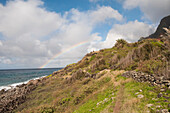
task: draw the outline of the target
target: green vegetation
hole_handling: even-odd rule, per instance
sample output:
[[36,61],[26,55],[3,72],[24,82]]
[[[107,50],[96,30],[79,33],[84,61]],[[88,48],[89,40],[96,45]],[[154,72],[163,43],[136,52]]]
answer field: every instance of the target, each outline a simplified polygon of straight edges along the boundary
[[[137,99],[138,94],[139,95],[143,95],[144,97],[140,99],[138,99],[138,103],[135,107],[135,109],[142,112],[142,111],[144,112],[145,110],[152,111],[158,110],[160,109],[164,109],[168,108],[168,102],[164,102],[166,99],[162,97],[160,98],[159,98],[156,96],[160,93],[160,89],[158,87],[150,86],[149,84],[145,83],[141,83],[133,81],[126,83],[125,86],[125,95],[129,95],[127,99],[127,101],[133,99]],[[163,92],[163,95],[170,96],[170,95],[167,90],[166,92]],[[152,106],[148,108],[146,105],[148,104],[152,104]],[[132,109],[131,107],[130,109]],[[167,94],[169,95],[166,95]]]
[[52,76],[52,74],[51,74],[46,77],[47,78],[48,78]]
[[162,46],[163,42],[159,41],[152,41],[152,43],[151,41],[152,45],[160,47]]
[[[32,92],[27,96],[27,101],[18,107],[16,111],[17,112],[32,113],[30,112],[51,113],[58,113],[62,112],[69,113],[89,113],[87,112],[97,113],[101,112],[102,113],[118,112],[125,113],[134,113],[155,112],[160,109],[167,109],[168,107],[169,98],[170,94],[169,90],[161,92],[159,87],[151,86],[147,83],[140,83],[128,78],[121,76],[124,71],[129,71],[133,70],[147,72],[145,73],[160,75],[165,73],[167,67],[166,62],[169,57],[168,49],[165,47],[164,43],[158,40],[144,40],[140,42],[132,43],[127,43],[125,40],[119,39],[113,48],[105,49],[96,52],[92,52],[86,55],[82,60],[77,63],[72,64],[61,70],[58,74],[54,76],[50,75],[46,77],[47,79],[42,83]],[[151,104],[151,106],[147,107],[148,104]],[[161,93],[161,97],[157,96]],[[138,95],[142,95],[141,99]]]
[[94,55],[90,58],[90,62],[97,57],[95,56],[97,55]]
[[113,101],[114,103],[115,99],[114,100],[115,95],[114,94],[116,93],[116,89],[115,91],[114,87],[111,87],[107,89],[102,92],[98,93],[99,94],[94,94],[92,98],[87,101],[86,103],[79,107],[80,108],[76,110],[72,113],[89,113],[93,112],[94,113],[98,113],[105,109],[106,107],[112,104]]
[[152,74],[156,71],[161,72],[162,69],[161,68],[166,65],[160,60],[148,60],[144,62],[144,63],[140,68],[141,71],[146,72],[150,74]]

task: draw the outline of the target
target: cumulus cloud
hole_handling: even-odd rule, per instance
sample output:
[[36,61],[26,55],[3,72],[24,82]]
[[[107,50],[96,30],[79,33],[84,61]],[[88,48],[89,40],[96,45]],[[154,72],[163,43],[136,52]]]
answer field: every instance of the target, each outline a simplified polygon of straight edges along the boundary
[[[43,2],[40,0],[14,0],[12,1],[8,1],[6,5],[0,4],[0,32],[2,35],[4,40],[0,40],[0,52],[1,60],[0,67],[3,67],[2,63],[11,64],[11,63],[18,66],[30,67],[38,67],[45,63],[52,57],[58,53],[64,50],[73,46],[74,45],[83,41],[88,41],[97,40],[101,38],[97,33],[92,33],[93,29],[99,24],[106,24],[110,20],[122,21],[123,17],[119,12],[108,6],[104,6],[98,7],[94,10],[90,10],[82,12],[76,9],[72,9],[66,12],[62,15],[58,13],[54,12],[47,11],[43,6]],[[76,48],[71,51],[71,53],[68,52],[59,57],[52,62],[49,67],[65,66],[67,64],[77,60],[84,55],[87,51],[88,44],[85,46],[81,46],[80,48]],[[71,56],[73,58],[68,58],[67,56]]]
[[[153,33],[155,29],[154,28],[153,26],[146,24],[142,22],[140,22],[136,20],[135,21],[131,21],[127,23],[123,24],[115,24],[111,30],[109,32],[106,38],[106,40],[102,41],[96,41],[92,42],[90,46],[89,47],[89,48],[93,48],[94,50],[98,50],[102,48],[108,48],[113,47],[113,46],[115,43],[117,39],[124,39],[128,41],[129,42],[134,42],[138,40],[139,40],[140,37],[144,37],[149,35],[149,34]],[[89,50],[90,52],[90,49]]]
[[40,7],[40,6],[44,5],[42,4],[44,3],[39,0],[29,0],[24,2],[23,0],[16,0],[14,1],[9,1],[6,6],[2,6],[0,3],[0,32],[7,38],[17,38],[22,36],[22,38],[27,38],[28,36],[33,37],[41,37],[47,35],[52,31],[54,31],[60,27],[64,21],[63,17],[62,19],[60,15],[60,14],[55,13],[46,11],[45,9]]
[[137,7],[141,8],[140,9],[144,14],[144,18],[146,18],[150,20],[155,23],[159,22],[161,18],[163,18],[165,16],[170,15],[170,9],[169,4],[170,6],[170,1],[168,0],[123,0],[123,7],[126,9],[132,9]]
[[92,18],[92,22],[96,23],[101,22],[105,22],[107,19],[114,18],[117,20],[122,21],[123,20],[123,16],[116,10],[112,9],[114,8],[104,6],[102,7],[98,7],[100,8],[96,11],[91,12],[90,17]]

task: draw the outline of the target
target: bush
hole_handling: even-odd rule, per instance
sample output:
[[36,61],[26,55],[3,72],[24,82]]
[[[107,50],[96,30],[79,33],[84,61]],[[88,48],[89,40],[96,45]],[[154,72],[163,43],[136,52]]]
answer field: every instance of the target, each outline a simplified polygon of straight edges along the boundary
[[40,109],[40,113],[54,113],[54,108],[52,107],[43,107]]
[[115,47],[116,47],[120,48],[118,47],[125,47],[123,46],[128,44],[128,42],[126,40],[122,39],[118,39],[115,45]]

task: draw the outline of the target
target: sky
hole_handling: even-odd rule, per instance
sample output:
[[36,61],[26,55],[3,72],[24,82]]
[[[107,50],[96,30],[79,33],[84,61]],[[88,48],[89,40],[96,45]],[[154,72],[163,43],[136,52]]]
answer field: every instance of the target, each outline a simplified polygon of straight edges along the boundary
[[170,0],[0,0],[0,69],[9,69],[32,68],[52,68],[63,67],[69,64],[78,62],[84,55],[92,51],[96,51],[104,48],[108,48],[113,47],[117,39],[124,39],[129,42],[133,42],[138,41],[139,37],[144,37],[154,32],[161,19],[162,18],[170,14]]

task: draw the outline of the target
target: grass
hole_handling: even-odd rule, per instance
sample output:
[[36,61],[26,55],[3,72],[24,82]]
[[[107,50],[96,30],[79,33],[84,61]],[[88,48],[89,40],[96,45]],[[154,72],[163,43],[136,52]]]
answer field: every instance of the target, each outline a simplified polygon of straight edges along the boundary
[[96,55],[94,55],[90,58],[90,62],[96,58]]
[[[125,86],[125,91],[126,99],[124,103],[125,105],[128,101],[132,100],[134,101],[135,99],[135,106],[132,107],[131,104],[126,104],[130,106],[130,109],[132,109],[139,112],[145,112],[146,110],[149,111],[153,111],[155,112],[156,110],[163,109],[167,109],[168,107],[168,103],[164,102],[165,98],[157,98],[158,93],[160,93],[160,89],[154,86],[151,86],[147,83],[140,83],[132,80],[129,82],[124,84]],[[140,98],[136,98],[138,97],[136,96],[140,94],[144,96],[144,98],[138,99]],[[150,108],[147,108],[146,105],[148,104],[152,104],[154,105]],[[127,106],[124,108],[122,108],[123,111],[127,111]],[[156,108],[157,105],[158,107],[158,105],[162,106],[160,108]],[[168,94],[169,97],[168,91],[166,92],[164,92],[164,94]],[[140,91],[141,89],[141,93]],[[137,93],[139,94],[136,94]]]
[[[69,67],[65,70],[71,70],[61,72],[62,77],[49,75],[45,81],[41,84],[32,92],[27,96],[27,101],[18,107],[16,111],[20,112],[29,113],[34,112],[47,113],[51,113],[55,112],[58,113],[62,112],[69,113],[73,112],[76,113],[86,113],[90,112],[97,113],[102,112],[100,113],[113,112],[116,108],[119,112],[126,113],[141,113],[149,111],[154,112],[160,109],[168,109],[168,102],[164,102],[169,100],[164,97],[170,97],[170,91],[168,90],[162,93],[162,97],[158,98],[157,96],[160,92],[159,88],[151,86],[147,83],[140,83],[128,78],[122,77],[121,75],[124,71],[121,70],[135,70],[142,71],[150,73],[160,72],[164,66],[163,61],[160,61],[162,57],[158,58],[157,56],[153,58],[150,57],[161,53],[162,42],[157,42],[149,40],[133,44],[129,44],[120,39],[118,45],[112,48],[108,49],[104,49],[100,51],[97,54],[90,56],[85,57],[78,63],[67,66]],[[84,77],[80,79],[76,78],[74,82],[70,83],[66,82],[65,76],[72,77],[80,67],[84,72],[88,72],[91,74],[96,75],[96,79]],[[132,49],[136,50],[138,54],[134,54],[134,59],[132,58],[133,62],[124,62],[120,63],[121,60],[125,58]],[[154,104],[150,109],[146,106],[147,104]],[[139,94],[145,96],[142,98],[138,98]],[[155,51],[152,51],[153,47],[156,47]],[[117,55],[114,60],[113,59],[114,55]],[[158,104],[161,108],[157,108]],[[81,77],[81,74],[76,76]],[[148,58],[142,58],[146,56]],[[116,66],[116,68],[113,67]]]
[[163,43],[164,42],[158,41],[152,41],[151,44],[155,46],[161,47]]
[[93,95],[92,99],[90,99],[85,103],[81,106],[80,105],[79,109],[74,111],[73,113],[89,113],[93,112],[94,113],[98,113],[105,109],[108,105],[112,104],[112,102],[116,101],[111,98],[116,96],[111,94],[115,94],[116,92],[115,88],[113,87],[114,86],[110,87],[105,90],[104,91],[97,94]]
[[[89,113],[87,112],[97,113],[114,112],[115,107],[117,102],[121,103],[120,104],[120,108],[118,110],[123,113],[142,113],[147,111],[151,111],[155,112],[155,110],[160,109],[167,109],[168,103],[164,102],[166,99],[162,97],[161,98],[157,98],[158,93],[160,93],[160,89],[150,85],[146,83],[140,83],[128,78],[122,77],[121,74],[123,71],[107,71],[103,72],[104,75],[97,79],[84,78],[83,80],[77,80],[72,84],[65,84],[63,80],[58,77],[54,79],[52,75],[45,83],[41,85],[35,90],[27,96],[28,100],[15,111],[20,111],[26,113],[36,112],[45,113],[55,113],[64,112],[68,113],[72,112],[77,113]],[[138,98],[136,92],[144,96],[144,98]],[[168,91],[163,93],[163,96],[170,96]],[[154,104],[151,108],[146,107],[147,104]],[[161,108],[155,108],[160,104]],[[119,91],[122,89],[122,92]]]

